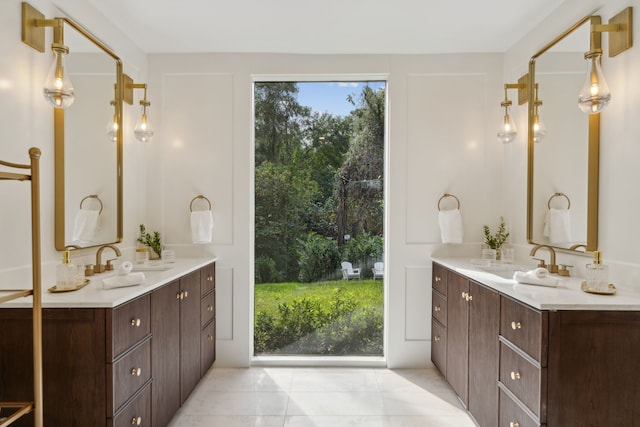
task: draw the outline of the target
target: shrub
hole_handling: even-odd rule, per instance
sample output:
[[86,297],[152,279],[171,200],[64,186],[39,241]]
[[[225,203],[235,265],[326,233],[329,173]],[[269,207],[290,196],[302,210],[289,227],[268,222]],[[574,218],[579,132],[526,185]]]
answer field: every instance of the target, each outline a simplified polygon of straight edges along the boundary
[[305,283],[328,278],[334,273],[336,264],[339,263],[339,256],[337,244],[334,240],[322,236],[314,232],[307,233],[307,240],[302,243],[302,248],[299,252],[299,257],[298,261],[300,270],[299,275],[299,280]]
[[383,311],[370,306],[360,307],[354,294],[338,287],[332,293],[328,301],[320,298],[306,297],[279,304],[276,315],[260,311],[256,312],[254,338],[255,353],[306,354],[382,354],[383,338]]

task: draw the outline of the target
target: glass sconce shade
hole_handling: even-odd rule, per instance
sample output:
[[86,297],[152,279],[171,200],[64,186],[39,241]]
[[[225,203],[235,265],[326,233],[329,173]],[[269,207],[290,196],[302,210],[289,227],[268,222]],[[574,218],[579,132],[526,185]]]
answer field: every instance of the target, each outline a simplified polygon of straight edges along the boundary
[[533,124],[534,132],[534,143],[539,143],[543,140],[546,135],[547,132],[546,127],[542,120],[540,119],[538,115],[536,115],[534,119],[534,126]]
[[117,135],[118,125],[116,116],[114,114],[113,120],[109,121],[109,123],[107,123],[106,129],[106,133],[109,140],[113,142],[117,142]]
[[505,113],[503,122],[497,134],[498,141],[504,144],[511,143],[515,138],[517,134],[517,130],[514,122],[510,118],[508,111],[508,105],[504,105],[505,109]]
[[136,138],[141,142],[148,142],[153,138],[154,132],[148,120],[147,109],[148,106],[143,104],[142,107],[142,112],[141,116],[136,123],[134,130],[134,134]]
[[65,56],[69,51],[67,47],[61,44],[53,43],[52,48],[54,55],[54,59],[44,84],[43,93],[48,102],[55,107],[62,108],[66,108],[73,104],[75,97],[73,86],[65,71]]
[[585,58],[588,64],[587,75],[586,80],[579,94],[578,101],[579,108],[584,112],[590,114],[598,113],[604,109],[610,101],[611,95],[603,73],[601,67],[601,59],[602,51],[599,49],[585,53]]

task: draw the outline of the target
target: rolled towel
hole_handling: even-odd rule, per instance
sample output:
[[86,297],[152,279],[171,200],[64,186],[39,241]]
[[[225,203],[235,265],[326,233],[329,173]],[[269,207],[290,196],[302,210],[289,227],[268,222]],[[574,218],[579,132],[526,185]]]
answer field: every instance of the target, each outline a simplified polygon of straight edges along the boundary
[[439,224],[440,226],[442,243],[463,243],[463,228],[461,214],[459,209],[452,209],[450,210],[439,210]]
[[191,212],[191,230],[192,242],[195,244],[203,244],[210,243],[212,238],[213,220],[212,212],[209,210],[205,210],[201,211],[195,211]]
[[558,279],[554,277],[548,275],[548,270],[543,268],[539,268],[528,272],[518,271],[514,272],[513,278],[517,283],[522,284],[537,285],[539,286],[556,287],[558,283]]
[[123,287],[134,286],[139,285],[143,283],[145,279],[144,273],[140,272],[137,272],[124,275],[118,275],[111,277],[103,279],[102,283],[104,289],[111,289]]
[[92,243],[95,237],[96,231],[97,229],[100,212],[99,210],[90,210],[81,208],[77,213],[75,219],[72,237],[73,243]]
[[128,261],[124,261],[119,267],[117,271],[118,276],[122,276],[130,274],[133,268],[133,264]]

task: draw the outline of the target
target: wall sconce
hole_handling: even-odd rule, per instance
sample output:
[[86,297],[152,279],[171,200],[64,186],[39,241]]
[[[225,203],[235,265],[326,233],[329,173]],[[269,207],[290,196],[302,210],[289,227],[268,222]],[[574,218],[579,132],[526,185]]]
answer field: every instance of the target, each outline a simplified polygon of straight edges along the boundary
[[53,27],[54,33],[51,48],[54,54],[54,59],[44,84],[43,93],[48,102],[57,108],[65,108],[73,104],[75,97],[73,86],[66,72],[65,61],[65,55],[69,54],[69,49],[64,43],[64,18],[45,19],[44,15],[36,9],[24,1],[22,4],[22,41],[26,44],[40,52],[45,52],[45,27]]
[[140,105],[142,106],[141,115],[134,128],[134,136],[141,142],[149,142],[152,138],[154,134],[153,128],[149,122],[148,117],[147,109],[150,105],[150,103],[147,99],[147,84],[139,84],[133,83],[133,80],[125,74],[123,77],[124,81],[124,92],[123,101],[131,105],[133,104],[133,89],[144,89],[143,99],[139,101]]
[[517,134],[516,124],[511,119],[509,113],[509,108],[512,104],[512,101],[508,97],[508,89],[518,89],[518,104],[521,105],[527,102],[527,96],[526,92],[527,84],[527,75],[520,77],[517,84],[505,84],[504,89],[505,97],[501,104],[505,111],[502,123],[497,134],[498,141],[504,144],[511,143],[515,138]]
[[590,114],[600,113],[611,101],[611,94],[603,74],[601,66],[602,51],[601,44],[601,32],[610,32],[609,39],[609,57],[613,57],[626,50],[632,46],[632,7],[628,7],[616,15],[605,25],[601,24],[601,19],[598,15],[591,17],[590,50],[583,55],[588,64],[586,80],[578,96],[578,106],[584,112]]
[[534,142],[538,143],[542,141],[546,135],[547,131],[545,126],[539,115],[539,108],[542,104],[542,102],[538,96],[538,85],[536,82],[535,87],[535,98],[533,102],[534,108],[533,130],[534,132]]
[[111,99],[110,105],[114,107],[114,111],[113,118],[107,124],[106,129],[106,133],[110,141],[117,142],[117,134],[119,126],[118,123],[117,114],[115,110],[116,101]]

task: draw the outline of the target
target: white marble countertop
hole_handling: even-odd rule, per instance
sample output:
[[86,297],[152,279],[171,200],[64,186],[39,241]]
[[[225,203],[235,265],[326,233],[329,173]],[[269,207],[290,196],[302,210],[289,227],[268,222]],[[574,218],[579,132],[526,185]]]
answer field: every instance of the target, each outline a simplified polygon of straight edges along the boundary
[[558,278],[559,282],[557,287],[552,287],[518,284],[512,277],[514,269],[526,271],[535,267],[514,264],[511,268],[507,265],[492,267],[485,270],[472,264],[471,259],[458,257],[432,257],[433,261],[456,272],[539,310],[599,310],[622,311],[635,311],[640,310],[640,293],[618,288],[614,295],[601,295],[588,293],[581,291],[581,284],[584,278],[553,276]]
[[[145,280],[141,285],[105,290],[102,286],[102,279],[116,275],[115,271],[97,274],[89,277],[90,283],[81,289],[74,291],[53,293],[48,291],[55,283],[55,269],[45,268],[42,273],[42,308],[112,308],[122,304],[168,283],[217,260],[216,256],[207,258],[192,258],[176,259],[175,263],[167,264],[168,270],[144,270]],[[0,296],[8,294],[7,290],[24,289],[31,289],[32,278],[30,269],[21,269],[15,271],[0,274]],[[32,297],[26,297],[3,303],[0,308],[30,308],[32,304]]]

